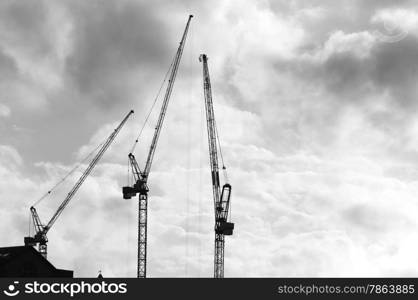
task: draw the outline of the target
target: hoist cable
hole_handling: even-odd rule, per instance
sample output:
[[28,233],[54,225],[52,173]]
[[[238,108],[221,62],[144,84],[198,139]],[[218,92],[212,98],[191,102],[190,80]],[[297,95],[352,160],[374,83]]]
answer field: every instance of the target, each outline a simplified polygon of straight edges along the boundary
[[215,119],[214,121],[214,125],[216,134],[216,138],[218,143],[219,153],[221,158],[222,166],[224,177],[226,184],[228,181],[227,172],[226,167],[224,163],[223,154],[221,145],[220,140],[216,123]]
[[74,172],[82,166],[84,162],[88,160],[94,153],[96,153],[99,148],[104,144],[107,139],[102,142],[92,151],[79,163],[73,168],[63,177],[47,192],[32,205],[32,206],[36,206],[37,205],[53,192],[56,188],[69,178]]
[[154,108],[166,81],[167,81],[167,78],[174,64],[176,55],[175,55],[169,67],[167,72],[164,77],[161,85],[160,86],[158,91],[155,97],[152,105],[141,128],[137,137],[131,149],[130,153],[133,153],[139,140],[140,136],[141,136],[143,131]]

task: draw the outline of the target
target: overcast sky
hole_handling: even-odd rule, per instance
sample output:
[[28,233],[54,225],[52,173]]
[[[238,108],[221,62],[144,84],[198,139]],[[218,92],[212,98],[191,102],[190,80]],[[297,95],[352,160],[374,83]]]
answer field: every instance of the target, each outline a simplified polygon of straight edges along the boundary
[[[235,224],[235,235],[226,237],[225,277],[306,276],[418,276],[418,104],[416,100],[418,63],[418,7],[414,1],[360,0],[283,1],[279,0],[205,1],[15,1],[1,0],[0,6],[0,246],[21,245],[29,227],[29,207],[104,139],[108,136],[131,108],[135,113],[49,233],[49,258],[57,267],[73,269],[77,277],[95,277],[101,269],[105,277],[136,277],[137,229],[137,200],[122,200],[121,187],[127,184],[127,155],[151,105],[178,45],[189,14],[194,16],[149,180],[148,277],[213,277],[213,211],[202,84],[202,67],[197,58],[202,52],[208,55],[216,117],[232,191],[232,220]],[[46,223],[79,176],[80,171],[36,207],[41,218]],[[158,103],[134,153],[143,166],[161,101]]]

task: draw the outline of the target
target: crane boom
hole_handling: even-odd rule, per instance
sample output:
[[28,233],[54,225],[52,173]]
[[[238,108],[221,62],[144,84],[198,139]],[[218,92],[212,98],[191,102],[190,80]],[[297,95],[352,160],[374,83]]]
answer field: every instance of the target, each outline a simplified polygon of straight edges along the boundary
[[207,122],[208,141],[213,193],[215,220],[215,238],[214,261],[214,278],[224,278],[224,259],[225,235],[233,235],[234,224],[230,222],[227,222],[228,216],[231,192],[231,185],[227,183],[224,184],[221,191],[220,187],[218,158],[216,122],[214,114],[211,85],[207,60],[208,60],[207,55],[203,54],[198,58],[203,64],[203,81],[205,105]]
[[46,245],[47,241],[47,234],[50,229],[56,221],[70,201],[76,193],[85,180],[94,168],[103,155],[115,138],[128,119],[134,112],[132,109],[125,117],[122,121],[106,140],[96,155],[92,160],[87,168],[67,195],[54,214],[46,225],[42,225],[42,224],[36,210],[33,206],[30,209],[35,229],[35,237],[25,237],[25,245],[32,245],[39,244],[39,249],[46,259],[47,251]]
[[188,20],[179,46],[175,56],[174,61],[169,78],[168,85],[165,94],[163,102],[159,116],[150,148],[144,170],[143,176],[148,177],[151,167],[157,144],[160,133],[166,112],[174,83],[183,51],[189,27],[190,22],[193,15],[189,15],[189,19]]
[[110,145],[114,139],[133,112],[132,109],[125,117],[116,129],[112,133],[105,142],[82,175],[67,195],[63,202],[61,204],[44,229],[47,232],[55,222],[70,201],[78,190],[85,180],[89,175]]
[[214,203],[216,212],[216,205],[219,201],[220,191],[219,168],[217,151],[216,128],[213,106],[211,86],[208,67],[207,60],[207,56],[203,54],[200,57],[200,61],[203,61],[204,91],[206,113],[208,138],[209,152],[211,171],[213,193]]
[[146,278],[147,244],[147,218],[148,196],[149,189],[147,185],[147,182],[153,159],[164,120],[175,80],[182,55],[189,27],[193,15],[189,15],[189,17],[172,65],[167,87],[160,112],[148,154],[144,170],[141,171],[135,157],[132,153],[129,153],[128,157],[135,183],[131,186],[124,186],[122,189],[124,199],[130,199],[138,194],[139,195],[138,224],[138,250],[137,273],[137,278]]

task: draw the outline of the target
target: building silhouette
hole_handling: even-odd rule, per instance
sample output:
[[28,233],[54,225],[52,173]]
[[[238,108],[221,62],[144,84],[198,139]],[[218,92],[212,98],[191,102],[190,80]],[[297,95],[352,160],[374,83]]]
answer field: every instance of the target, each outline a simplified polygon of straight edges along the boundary
[[73,278],[73,271],[68,270],[58,269],[55,267],[36,250],[30,246],[16,246],[14,247],[4,247],[0,248],[0,277],[62,277]]

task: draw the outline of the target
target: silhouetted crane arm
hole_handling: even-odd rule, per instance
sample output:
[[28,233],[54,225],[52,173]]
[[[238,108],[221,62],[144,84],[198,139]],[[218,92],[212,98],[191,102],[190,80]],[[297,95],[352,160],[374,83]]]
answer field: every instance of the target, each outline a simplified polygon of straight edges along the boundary
[[[233,235],[234,224],[227,221],[231,194],[231,186],[229,183],[225,183],[222,188],[222,192],[220,192],[219,167],[218,158],[217,140],[219,143],[219,138],[217,134],[216,125],[213,106],[212,93],[207,59],[208,61],[207,55],[203,54],[198,58],[203,64],[203,81],[205,105],[207,122],[208,141],[213,193],[214,204],[215,224],[215,242],[214,265],[214,278],[224,278],[224,259],[225,235]],[[219,144],[219,150],[221,151],[220,142]]]
[[216,139],[216,127],[213,106],[211,86],[208,66],[207,61],[207,57],[204,53],[198,58],[203,64],[203,75],[204,93],[206,113],[207,125],[208,138],[209,152],[212,180],[213,195],[214,199],[215,211],[216,213],[216,206],[219,202],[220,192],[219,167],[218,160],[218,155]]
[[[132,187],[131,185],[122,187],[123,199],[130,199],[138,194],[138,253],[137,278],[146,278],[147,260],[147,244],[148,210],[148,195],[149,189],[147,185],[148,178],[162,127],[170,98],[180,62],[185,44],[190,23],[193,16],[189,15],[181,40],[173,60],[168,70],[160,89],[161,90],[164,84],[168,74],[169,74],[167,86],[151,143],[146,161],[143,171],[141,171],[135,158],[132,153],[144,126],[141,130],[129,155],[129,162],[135,182]],[[151,109],[151,111],[159,95],[159,91]],[[144,125],[147,122],[149,114],[147,115]],[[128,174],[128,184],[129,182],[129,172]]]
[[[121,129],[128,119],[135,111],[131,110],[122,121],[119,125],[112,133],[105,142],[91,162],[87,168],[73,187],[67,195],[66,197],[59,207],[50,220],[47,224],[43,229],[43,233],[46,234],[52,226],[68,204],[80,187],[96,165]],[[32,209],[31,207],[32,215],[33,213]]]
[[186,25],[185,31],[184,32],[174,59],[174,62],[171,71],[168,83],[161,110],[159,116],[150,148],[144,170],[142,174],[144,179],[148,177],[151,167],[157,144],[160,133],[166,112],[171,94],[175,79],[177,74],[178,68],[180,62],[184,47],[190,22],[193,16],[190,15]]

